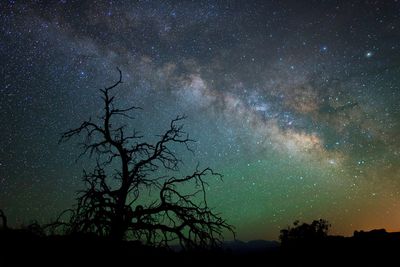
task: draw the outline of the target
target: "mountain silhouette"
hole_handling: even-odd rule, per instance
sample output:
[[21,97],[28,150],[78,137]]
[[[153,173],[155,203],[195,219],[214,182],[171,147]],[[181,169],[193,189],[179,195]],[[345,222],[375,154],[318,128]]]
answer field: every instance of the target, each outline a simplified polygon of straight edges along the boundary
[[238,240],[233,240],[235,241],[228,241],[223,243],[223,248],[231,251],[235,253],[247,253],[260,252],[279,249],[280,243],[276,241],[260,240],[253,240],[246,242]]

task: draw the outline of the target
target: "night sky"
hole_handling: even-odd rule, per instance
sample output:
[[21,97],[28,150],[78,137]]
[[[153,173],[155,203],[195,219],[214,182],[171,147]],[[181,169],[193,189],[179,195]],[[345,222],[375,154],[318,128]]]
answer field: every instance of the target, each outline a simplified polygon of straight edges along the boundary
[[103,107],[98,90],[110,85],[118,79],[117,66],[123,71],[123,84],[115,91],[121,106],[135,105],[144,108],[136,113],[132,126],[151,137],[168,129],[170,119],[186,114],[185,128],[196,141],[194,156],[183,153],[185,164],[182,168],[182,175],[193,170],[199,161],[201,167],[209,166],[224,175],[223,182],[214,179],[207,190],[210,205],[236,227],[237,237],[242,240],[259,239],[277,239],[280,230],[296,220],[307,221],[324,218],[332,222],[332,233],[347,235],[359,229],[385,228],[390,231],[400,231],[400,1],[167,1],[60,1],[0,1],[0,122],[0,206],[8,216],[10,225],[18,226],[36,219],[40,222],[47,222],[74,203],[75,191],[82,188],[81,177],[82,169],[92,167],[93,160],[86,158],[74,162],[81,150],[74,142],[58,145],[61,133],[80,124],[84,120],[99,115]]

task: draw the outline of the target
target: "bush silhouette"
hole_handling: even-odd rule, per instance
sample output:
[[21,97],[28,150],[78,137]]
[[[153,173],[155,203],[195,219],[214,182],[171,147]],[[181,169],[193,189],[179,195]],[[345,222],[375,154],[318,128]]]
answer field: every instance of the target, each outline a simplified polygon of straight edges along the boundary
[[292,227],[290,226],[286,229],[280,230],[280,238],[282,246],[292,246],[299,245],[299,243],[308,243],[317,242],[323,240],[327,237],[329,229],[331,226],[327,220],[321,219],[319,220],[314,220],[311,224],[305,223],[300,223],[299,221],[295,221]]

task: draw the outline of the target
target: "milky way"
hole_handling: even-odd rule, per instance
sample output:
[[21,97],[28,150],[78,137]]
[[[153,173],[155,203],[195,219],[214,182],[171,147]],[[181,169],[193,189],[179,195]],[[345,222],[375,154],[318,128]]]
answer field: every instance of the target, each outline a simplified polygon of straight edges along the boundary
[[102,108],[98,90],[118,79],[117,66],[123,71],[123,82],[116,95],[122,105],[135,105],[144,108],[137,115],[133,125],[151,137],[162,132],[176,115],[187,114],[185,128],[196,141],[195,156],[185,162],[182,173],[197,165],[211,167],[224,175],[223,182],[211,180],[208,192],[210,205],[236,227],[239,239],[277,238],[280,229],[295,220],[329,219],[333,226],[333,233],[348,234],[357,229],[384,228],[391,230],[400,230],[400,1],[184,1],[180,3],[173,1],[64,1],[29,3],[4,1],[0,4],[1,26],[0,54],[1,58],[0,115],[2,126],[0,134],[0,206],[9,216],[10,223],[16,225],[35,219],[45,223],[73,203],[75,191],[81,187],[80,177],[83,168],[91,165],[91,159],[75,160],[81,151],[75,145],[59,145],[58,140],[62,132],[79,124],[82,120],[98,115]]

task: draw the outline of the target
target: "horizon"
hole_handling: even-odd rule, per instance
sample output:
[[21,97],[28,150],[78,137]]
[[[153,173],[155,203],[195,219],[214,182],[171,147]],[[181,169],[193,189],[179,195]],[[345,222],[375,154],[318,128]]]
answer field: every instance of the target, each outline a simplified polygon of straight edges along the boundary
[[389,232],[400,232],[400,1],[308,1],[203,1],[189,2],[159,1],[130,3],[109,1],[96,4],[80,1],[55,1],[51,3],[18,3],[11,1],[0,3],[2,25],[0,46],[2,81],[0,88],[0,116],[3,126],[0,132],[0,207],[8,217],[9,225],[16,227],[34,220],[47,223],[75,203],[76,191],[83,188],[81,180],[83,167],[90,170],[96,160],[85,157],[75,162],[82,150],[76,144],[83,139],[77,138],[66,144],[58,144],[62,133],[99,114],[103,107],[99,91],[118,80],[118,67],[122,72],[122,84],[115,89],[116,101],[123,107],[134,105],[144,109],[133,113],[135,118],[128,126],[142,132],[150,140],[167,129],[172,118],[186,114],[184,130],[197,142],[193,144],[194,155],[177,148],[178,156],[185,160],[177,175],[183,176],[194,171],[198,162],[201,168],[209,167],[223,175],[223,181],[209,177],[206,190],[208,205],[236,228],[237,239],[246,241],[257,240],[278,240],[279,231],[296,221],[307,222],[322,218],[333,224],[329,234],[350,236],[357,230],[385,229]]

